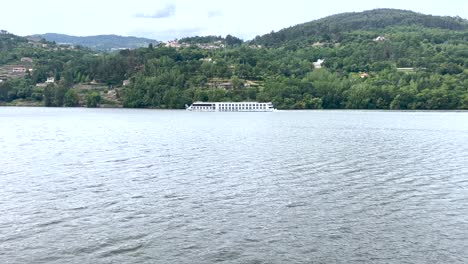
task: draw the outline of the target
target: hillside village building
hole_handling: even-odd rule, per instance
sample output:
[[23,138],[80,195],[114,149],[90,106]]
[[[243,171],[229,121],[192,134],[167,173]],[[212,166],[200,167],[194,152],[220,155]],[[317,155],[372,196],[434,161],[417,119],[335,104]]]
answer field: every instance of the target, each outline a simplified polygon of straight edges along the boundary
[[20,66],[16,66],[12,68],[12,72],[15,73],[26,73],[27,69],[24,67]]
[[386,40],[384,36],[379,36],[375,38],[374,41],[378,42],[383,41],[385,41]]
[[32,63],[33,61],[33,59],[29,57],[22,57],[21,60],[21,62],[25,62]]
[[313,62],[313,65],[315,69],[319,69],[322,68],[322,64],[324,61],[323,59],[319,59],[315,62]]

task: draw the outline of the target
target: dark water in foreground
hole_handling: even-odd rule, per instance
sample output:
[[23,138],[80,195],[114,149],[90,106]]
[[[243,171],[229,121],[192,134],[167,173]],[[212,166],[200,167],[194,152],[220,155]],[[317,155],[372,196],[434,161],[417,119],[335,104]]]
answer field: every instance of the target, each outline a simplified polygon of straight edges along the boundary
[[468,112],[393,112],[329,111],[254,113],[190,113],[183,111],[23,108],[0,108],[0,263],[343,263],[468,263]]

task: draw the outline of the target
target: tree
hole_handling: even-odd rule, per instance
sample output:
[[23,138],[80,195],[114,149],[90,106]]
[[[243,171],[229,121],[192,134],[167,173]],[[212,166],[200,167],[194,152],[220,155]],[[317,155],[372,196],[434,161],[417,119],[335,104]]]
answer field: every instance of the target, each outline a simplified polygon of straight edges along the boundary
[[234,89],[238,89],[243,87],[243,81],[236,76],[232,76],[230,82],[231,80],[231,83]]
[[48,84],[44,89],[44,95],[43,93],[44,99],[44,105],[48,107],[56,106],[54,104],[54,85],[52,84]]
[[346,104],[346,108],[353,109],[372,109],[376,108],[376,103],[374,102],[378,100],[374,88],[365,83],[361,83],[359,84],[353,85],[350,89],[345,92],[346,97],[345,100]]
[[64,106],[69,107],[74,107],[79,105],[79,97],[77,93],[74,89],[70,89],[65,93],[64,100]]
[[468,109],[468,93],[465,93],[465,94],[461,96],[460,105],[460,107],[458,108],[463,109]]
[[230,46],[241,45],[243,41],[240,39],[236,37],[232,36],[228,34],[225,39],[227,47],[228,46]]
[[87,94],[85,99],[86,101],[86,106],[91,108],[98,107],[101,101],[101,97],[99,93],[94,91],[92,92]]
[[53,106],[59,107],[63,106],[64,102],[65,93],[67,92],[67,88],[62,85],[58,85],[54,87],[54,91]]

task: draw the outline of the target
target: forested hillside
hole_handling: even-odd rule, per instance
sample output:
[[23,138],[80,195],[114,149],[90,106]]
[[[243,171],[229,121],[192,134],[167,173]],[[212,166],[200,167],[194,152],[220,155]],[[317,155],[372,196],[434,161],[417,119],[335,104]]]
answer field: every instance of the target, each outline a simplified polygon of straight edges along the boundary
[[[127,107],[180,108],[194,101],[241,101],[246,100],[271,101],[281,109],[468,109],[468,21],[460,18],[429,16],[408,11],[380,9],[358,13],[347,13],[328,17],[265,35],[246,42],[229,35],[225,38],[214,36],[187,38],[167,46],[161,45],[131,50],[123,50],[114,54],[95,53],[85,49],[64,49],[49,43],[44,47],[28,43],[25,39],[4,34],[0,36],[0,62],[3,66],[18,62],[24,55],[33,58],[32,70],[23,77],[4,80],[0,85],[0,102],[11,104],[19,100],[34,101],[39,104],[58,106],[87,105],[96,106],[105,101],[109,93],[113,95],[113,104]],[[55,83],[42,88],[35,85],[45,82],[50,77],[55,77]]]
[[290,43],[302,43],[304,44],[318,42],[347,42],[357,40],[354,38],[347,33],[364,31],[379,34],[389,33],[397,31],[403,31],[407,28],[420,28],[446,30],[468,30],[468,21],[459,17],[446,17],[427,15],[405,10],[387,9],[377,9],[356,13],[345,13],[334,15],[274,32],[261,36],[256,37],[253,41],[254,43],[271,47],[276,47]]

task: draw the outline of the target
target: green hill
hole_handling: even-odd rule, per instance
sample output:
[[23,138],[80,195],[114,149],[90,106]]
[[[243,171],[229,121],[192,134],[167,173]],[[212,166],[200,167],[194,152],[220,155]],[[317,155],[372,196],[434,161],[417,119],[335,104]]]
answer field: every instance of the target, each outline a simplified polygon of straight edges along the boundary
[[376,9],[370,11],[347,13],[337,14],[313,21],[297,25],[261,36],[254,38],[253,43],[271,47],[283,45],[289,43],[310,43],[328,41],[336,42],[341,41],[344,34],[354,31],[386,32],[385,29],[401,27],[420,27],[428,29],[457,30],[468,30],[468,20],[457,17],[447,17],[427,15],[405,10],[389,9]]

